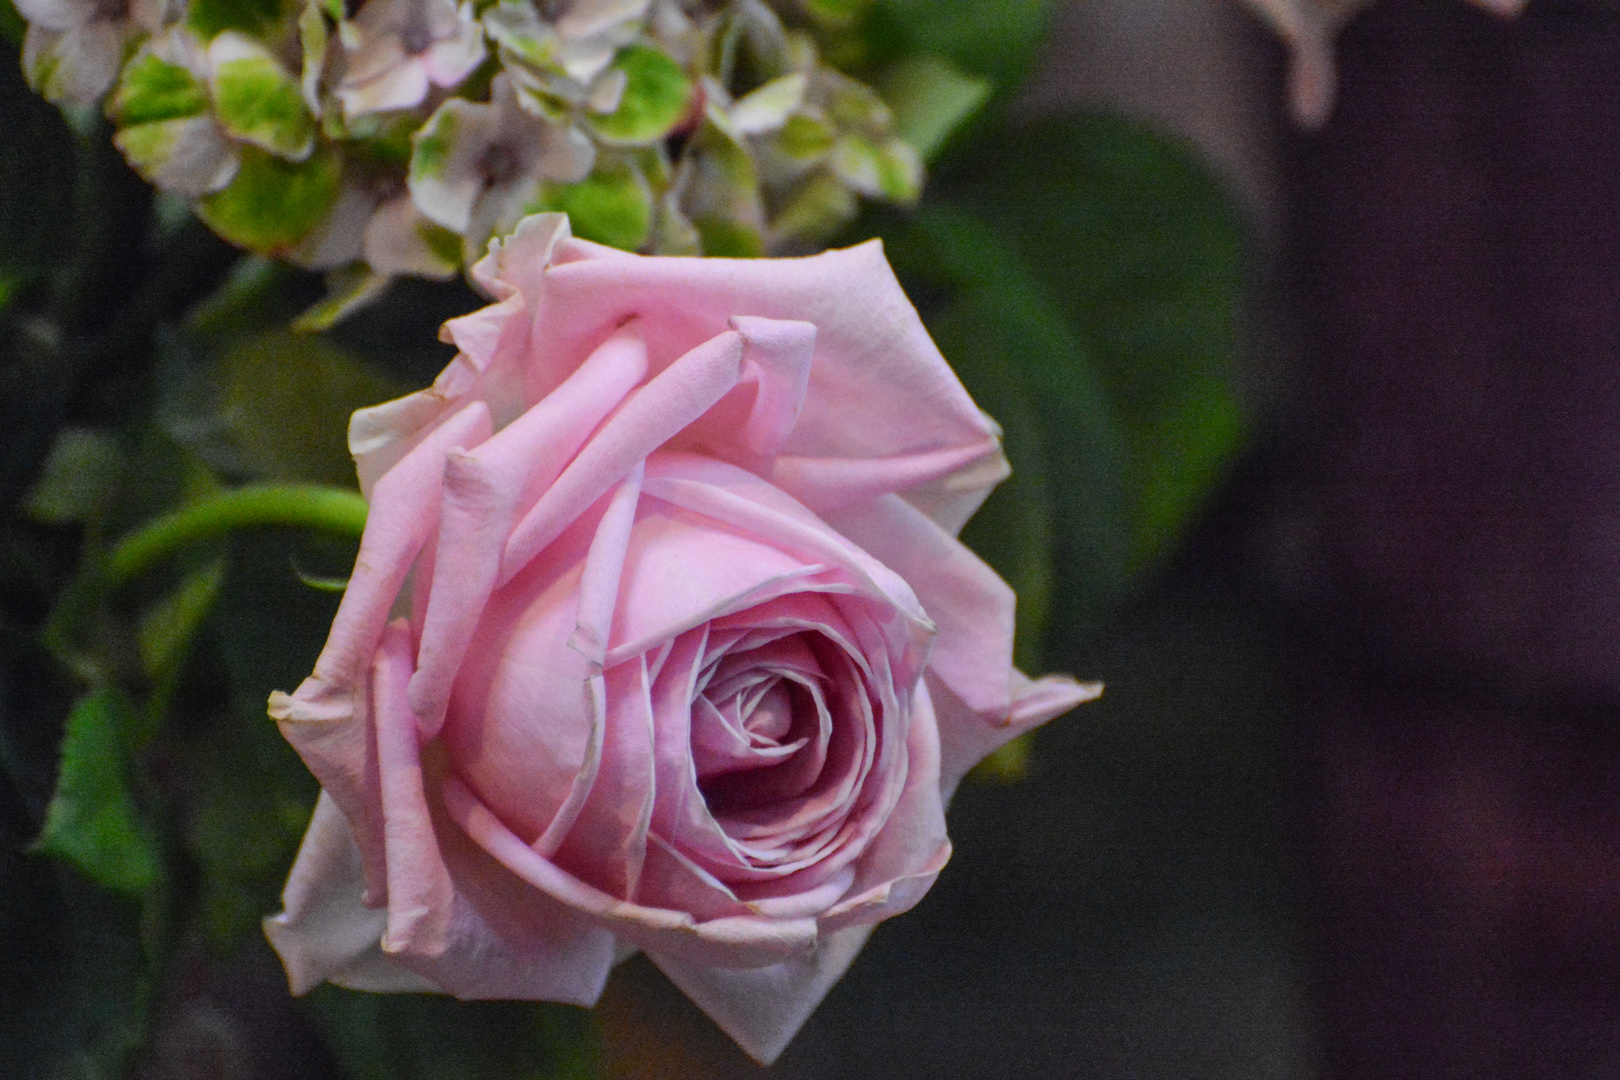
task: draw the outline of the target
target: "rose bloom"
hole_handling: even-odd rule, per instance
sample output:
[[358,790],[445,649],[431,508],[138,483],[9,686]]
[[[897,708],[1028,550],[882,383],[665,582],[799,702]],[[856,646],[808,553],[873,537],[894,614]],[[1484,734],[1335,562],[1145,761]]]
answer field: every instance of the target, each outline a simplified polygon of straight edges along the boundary
[[1062,676],[1032,681],[1012,666],[1013,592],[954,535],[1007,469],[994,424],[974,405],[929,338],[875,243],[795,260],[640,257],[571,238],[562,215],[532,216],[473,270],[498,303],[445,325],[460,353],[429,390],[355,414],[349,439],[371,507],[356,566],[315,671],[293,695],[273,694],[269,710],[325,789],[268,933],[299,993],[325,980],[360,989],[594,1003],[614,962],[639,948],[755,1058],[774,1060],[879,922],[916,904],[950,856],[943,808],[961,776],[992,749],[1099,692]]

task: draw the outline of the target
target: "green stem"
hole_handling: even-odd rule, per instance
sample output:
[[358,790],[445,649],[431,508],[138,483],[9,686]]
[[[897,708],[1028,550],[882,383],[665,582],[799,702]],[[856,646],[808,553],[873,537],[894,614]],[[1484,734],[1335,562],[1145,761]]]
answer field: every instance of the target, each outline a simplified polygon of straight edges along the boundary
[[110,588],[121,585],[174,553],[197,542],[222,536],[237,528],[261,526],[303,527],[358,538],[363,531],[368,506],[360,494],[346,489],[312,484],[255,484],[236,488],[191,504],[146,525],[120,542],[108,559],[103,583]]

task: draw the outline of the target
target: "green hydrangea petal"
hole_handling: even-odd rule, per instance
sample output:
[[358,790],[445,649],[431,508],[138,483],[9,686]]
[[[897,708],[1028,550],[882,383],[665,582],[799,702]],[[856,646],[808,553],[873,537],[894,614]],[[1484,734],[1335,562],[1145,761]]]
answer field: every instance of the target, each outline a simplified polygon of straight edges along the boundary
[[289,162],[250,145],[243,148],[242,159],[236,178],[224,189],[199,201],[197,214],[221,236],[237,245],[268,254],[284,253],[310,234],[329,212],[339,195],[340,165],[335,154],[320,151],[301,163]]
[[677,63],[667,55],[653,48],[637,45],[622,50],[611,65],[625,74],[627,80],[618,108],[610,114],[592,116],[589,121],[599,138],[606,142],[624,145],[645,145],[666,136],[687,113],[691,105],[693,86]]

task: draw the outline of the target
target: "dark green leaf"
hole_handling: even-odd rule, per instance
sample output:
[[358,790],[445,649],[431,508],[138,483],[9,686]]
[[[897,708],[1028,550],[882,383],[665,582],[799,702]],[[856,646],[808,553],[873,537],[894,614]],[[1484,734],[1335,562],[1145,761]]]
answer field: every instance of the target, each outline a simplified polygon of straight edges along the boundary
[[871,13],[871,30],[876,51],[893,59],[920,53],[942,57],[972,75],[988,79],[998,95],[1008,93],[1021,80],[1042,40],[1055,4],[1052,0],[954,0],[947,11],[934,0],[876,0]]
[[237,455],[236,467],[257,479],[304,480],[351,487],[355,481],[354,467],[346,446],[347,421],[354,410],[399,396],[405,392],[320,336],[274,331],[239,342],[220,359],[217,375],[220,392],[217,419]]
[[1241,439],[1245,422],[1232,384],[1236,313],[1242,284],[1244,245],[1241,225],[1222,187],[1188,148],[1136,123],[1107,116],[1085,116],[1027,125],[983,146],[947,187],[999,227],[1059,308],[1090,356],[1127,441],[1132,568],[1146,567],[1171,546],[1213,485]]
[[131,790],[131,746],[137,716],[124,694],[111,688],[95,691],[81,700],[70,715],[62,747],[58,788],[47,810],[46,823],[34,849],[66,859],[89,878],[115,892],[141,897],[158,884],[163,872],[157,837]]
[[310,993],[305,1000],[351,1080],[542,1080],[585,1080],[602,1075],[595,1026],[589,1013],[571,1006],[528,1002],[461,1002],[427,995],[381,995],[358,993],[326,985]]
[[1035,278],[1008,243],[972,214],[937,205],[920,211],[912,230],[891,244],[891,255],[908,280],[920,284],[926,322],[941,349],[980,405],[1002,422],[1013,477],[997,489],[963,535],[1019,592],[1018,637],[1021,664],[1040,670],[1039,643],[1049,634],[1066,643],[1087,635],[1124,590],[1128,527],[1124,481],[1126,451],[1124,438],[1086,350],[1039,279]]

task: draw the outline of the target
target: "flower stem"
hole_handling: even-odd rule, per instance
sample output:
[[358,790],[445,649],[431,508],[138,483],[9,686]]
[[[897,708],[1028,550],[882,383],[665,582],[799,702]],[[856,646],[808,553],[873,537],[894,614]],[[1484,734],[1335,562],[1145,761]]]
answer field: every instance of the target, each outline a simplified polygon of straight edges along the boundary
[[108,558],[104,583],[111,588],[120,585],[185,547],[243,527],[264,526],[304,527],[357,538],[362,534],[368,508],[361,494],[345,489],[313,484],[252,484],[230,490],[188,505],[152,522],[122,540]]

